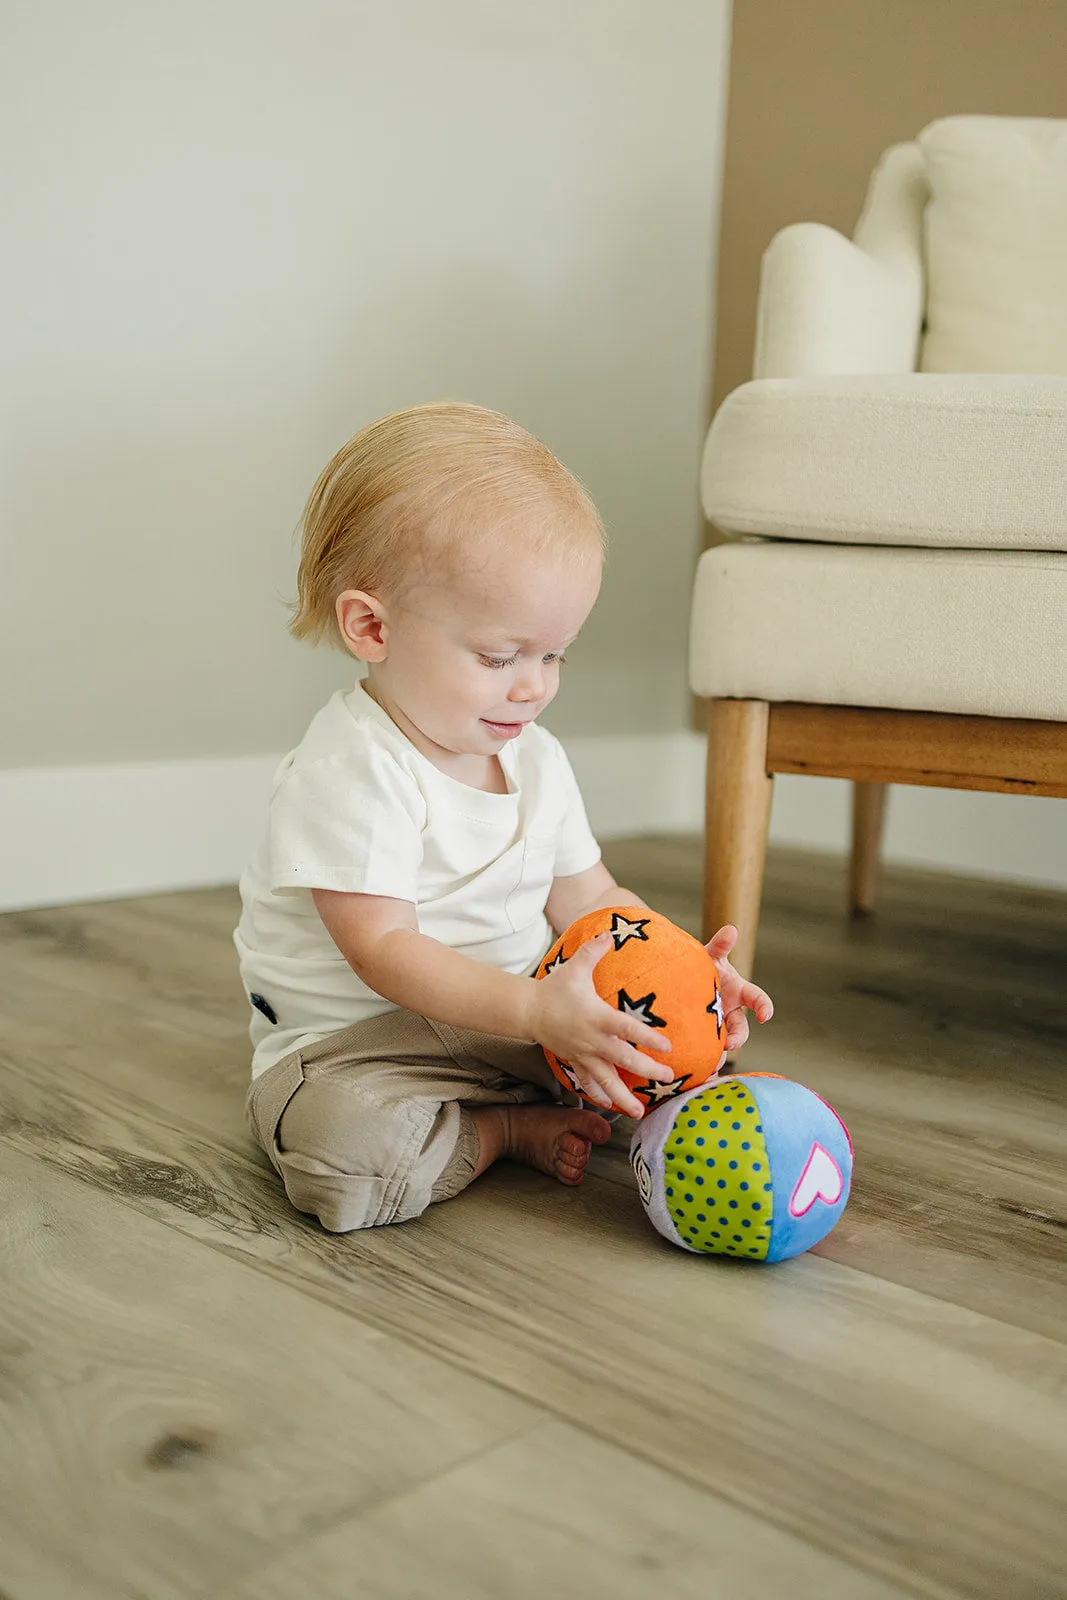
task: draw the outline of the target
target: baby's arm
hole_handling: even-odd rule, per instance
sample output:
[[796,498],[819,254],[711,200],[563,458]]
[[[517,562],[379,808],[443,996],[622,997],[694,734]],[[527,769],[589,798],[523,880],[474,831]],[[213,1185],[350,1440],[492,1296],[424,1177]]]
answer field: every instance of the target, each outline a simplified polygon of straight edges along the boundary
[[663,1051],[670,1043],[648,1025],[607,1005],[597,994],[592,979],[593,967],[612,945],[610,933],[588,943],[575,956],[541,981],[509,974],[468,957],[419,932],[414,904],[396,899],[313,889],[313,900],[324,925],[353,970],[376,993],[402,1007],[449,1024],[542,1044],[570,1065],[592,1098],[604,1106],[615,1105],[639,1118],[645,1109],[618,1078],[618,1069],[668,1082],[674,1074],[640,1051]]
[[[509,974],[470,959],[419,932],[415,907],[411,902],[385,897],[312,889],[312,897],[324,925],[353,970],[372,990],[399,1005],[458,1027],[470,1027],[512,1038],[532,1039],[533,980]],[[557,935],[580,916],[604,906],[624,905],[648,908],[643,900],[620,887],[602,861],[584,872],[554,880],[545,912]]]
[[628,906],[651,909],[641,898],[627,889],[620,887],[602,860],[586,871],[569,876],[555,878],[545,907],[546,915],[554,931],[559,935],[577,919],[595,910],[615,906]]
[[377,896],[312,889],[312,898],[324,925],[352,969],[376,993],[402,1007],[457,1027],[473,1028],[511,1038],[531,1040],[534,980],[513,975],[476,961],[419,932],[415,907],[411,902]]

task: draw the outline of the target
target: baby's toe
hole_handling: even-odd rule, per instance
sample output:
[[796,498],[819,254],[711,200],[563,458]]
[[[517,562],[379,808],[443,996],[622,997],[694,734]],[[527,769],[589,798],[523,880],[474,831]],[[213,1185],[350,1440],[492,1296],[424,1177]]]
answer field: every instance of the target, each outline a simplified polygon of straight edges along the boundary
[[611,1126],[604,1116],[595,1112],[582,1112],[577,1114],[575,1121],[572,1125],[572,1136],[581,1137],[584,1143],[600,1144],[608,1141],[611,1137]]
[[570,1134],[562,1135],[556,1154],[556,1173],[564,1181],[577,1182],[582,1175],[587,1164],[590,1151],[589,1142]]

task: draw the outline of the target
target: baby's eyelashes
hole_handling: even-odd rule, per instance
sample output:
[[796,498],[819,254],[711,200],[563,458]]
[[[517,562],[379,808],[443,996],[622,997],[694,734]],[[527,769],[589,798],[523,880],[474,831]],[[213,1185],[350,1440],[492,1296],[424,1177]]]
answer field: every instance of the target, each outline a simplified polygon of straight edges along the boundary
[[[496,657],[481,653],[480,659],[484,665],[493,669],[499,670],[514,666],[519,658],[517,654],[507,657]],[[542,657],[543,664],[552,664],[563,665],[566,661],[565,653],[549,653]]]

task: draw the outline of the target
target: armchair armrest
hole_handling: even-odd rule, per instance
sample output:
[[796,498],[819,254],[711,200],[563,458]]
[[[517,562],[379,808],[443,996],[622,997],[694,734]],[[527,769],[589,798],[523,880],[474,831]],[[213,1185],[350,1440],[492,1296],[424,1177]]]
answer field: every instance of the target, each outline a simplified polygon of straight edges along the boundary
[[922,218],[927,196],[925,169],[917,145],[899,145],[886,152],[872,176],[855,242],[829,227],[813,223],[794,224],[778,232],[764,255],[758,308],[754,377],[759,378],[914,372],[921,338],[925,288],[922,252]]

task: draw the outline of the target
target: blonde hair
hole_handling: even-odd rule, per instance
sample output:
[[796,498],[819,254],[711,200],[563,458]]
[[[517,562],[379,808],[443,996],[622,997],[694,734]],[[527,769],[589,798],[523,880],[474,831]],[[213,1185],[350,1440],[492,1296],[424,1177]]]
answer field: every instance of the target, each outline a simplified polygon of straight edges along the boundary
[[336,597],[347,589],[396,594],[440,557],[453,564],[479,540],[519,534],[527,551],[603,555],[606,541],[603,523],[587,490],[538,439],[501,413],[459,402],[433,402],[385,416],[357,433],[329,462],[311,492],[301,522],[302,550],[297,579],[298,596],[289,625],[292,636],[317,641],[326,638],[343,649],[335,614]]

